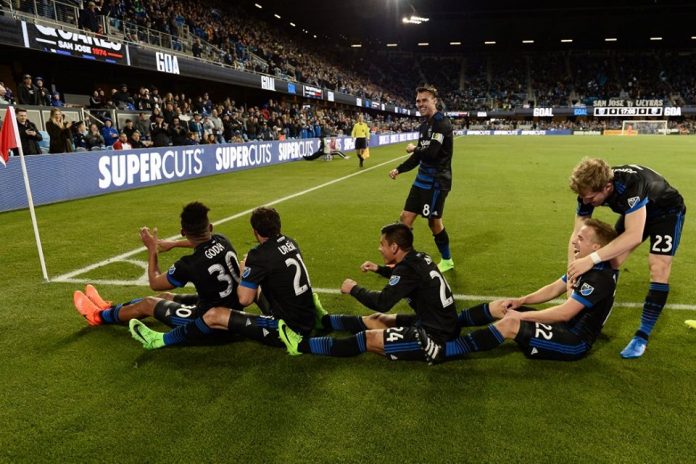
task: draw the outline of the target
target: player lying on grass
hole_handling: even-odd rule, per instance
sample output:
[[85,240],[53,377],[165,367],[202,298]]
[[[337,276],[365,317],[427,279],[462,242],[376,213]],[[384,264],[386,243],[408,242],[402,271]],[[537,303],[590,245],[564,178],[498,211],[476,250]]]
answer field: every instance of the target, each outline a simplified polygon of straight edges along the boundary
[[240,267],[235,249],[224,235],[212,233],[213,227],[208,218],[209,208],[197,201],[186,205],[181,213],[181,233],[187,240],[169,243],[164,247],[185,246],[195,248],[192,254],[181,258],[164,273],[160,272],[158,261],[158,245],[157,230],[150,231],[147,227],[140,228],[140,236],[148,252],[148,276],[150,287],[156,291],[164,291],[183,286],[190,282],[194,285],[197,293],[184,295],[169,293],[135,299],[129,302],[115,305],[103,300],[93,285],[88,285],[84,293],[78,290],[74,292],[74,305],[90,325],[126,323],[132,319],[153,317],[172,327],[185,324],[201,316],[211,307],[222,306],[238,309],[243,308],[237,297],[237,289],[240,278]]
[[[346,330],[356,334],[347,338],[317,337],[309,338],[296,332],[292,326],[279,320],[279,333],[290,355],[305,353],[342,357],[358,355],[366,351],[382,355],[392,360],[419,360],[433,363],[442,360],[445,344],[459,334],[455,304],[451,289],[442,274],[429,256],[413,249],[413,233],[406,224],[391,224],[382,228],[379,249],[387,266],[381,266],[369,261],[363,263],[360,270],[375,272],[390,280],[381,291],[371,291],[358,285],[354,280],[346,279],[341,286],[341,292],[352,296],[365,306],[378,312],[369,316],[327,315],[322,318],[323,327],[330,330]],[[415,311],[414,315],[383,315],[402,299],[406,299]]]
[[[579,359],[586,355],[599,334],[612,309],[618,273],[607,261],[595,265],[576,280],[571,282],[573,291],[564,303],[544,310],[535,310],[524,305],[548,302],[566,292],[567,280],[565,275],[556,281],[520,298],[498,300],[463,311],[459,316],[461,326],[477,326],[489,324],[486,328],[474,331],[447,343],[445,350],[445,360],[454,359],[472,352],[489,350],[497,347],[507,340],[515,340],[526,356],[531,358],[569,361]],[[604,246],[617,236],[612,226],[595,219],[587,219],[572,240],[575,259],[582,259]]]
[[332,140],[327,137],[321,137],[320,140],[320,145],[317,151],[316,151],[310,155],[304,156],[303,157],[304,160],[311,161],[315,160],[323,156],[326,161],[331,160],[333,156],[338,156],[344,159],[351,158],[338,149],[337,148],[335,139]]
[[214,307],[194,320],[167,333],[153,331],[136,319],[131,320],[129,327],[133,337],[142,343],[146,349],[155,349],[170,345],[201,341],[221,333],[230,333],[253,339],[272,346],[284,346],[277,336],[278,320],[282,318],[295,330],[303,334],[309,334],[319,319],[327,313],[321,307],[317,294],[313,294],[308,274],[297,243],[293,239],[282,234],[280,217],[275,209],[262,207],[253,210],[250,221],[253,233],[260,245],[250,250],[243,266],[242,277],[237,290],[238,301],[243,307],[253,303],[260,287],[269,304],[270,314],[261,316],[223,307]]

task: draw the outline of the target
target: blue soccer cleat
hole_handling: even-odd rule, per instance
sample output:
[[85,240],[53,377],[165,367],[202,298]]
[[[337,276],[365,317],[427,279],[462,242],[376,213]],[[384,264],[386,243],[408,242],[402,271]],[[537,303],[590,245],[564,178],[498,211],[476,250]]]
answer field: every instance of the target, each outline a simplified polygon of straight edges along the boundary
[[632,339],[620,354],[622,358],[627,359],[632,359],[641,357],[644,353],[646,349],[647,345],[647,340],[637,336]]

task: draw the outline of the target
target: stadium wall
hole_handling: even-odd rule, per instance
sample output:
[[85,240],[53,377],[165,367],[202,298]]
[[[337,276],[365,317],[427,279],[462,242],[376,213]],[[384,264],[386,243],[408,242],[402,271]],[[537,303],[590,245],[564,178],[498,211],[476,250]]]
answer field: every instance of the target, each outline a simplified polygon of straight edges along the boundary
[[[29,179],[35,205],[42,205],[201,177],[232,172],[301,160],[303,156],[311,154],[319,148],[320,139],[303,139],[287,141],[263,141],[240,144],[225,144],[151,148],[136,150],[116,151],[112,150],[29,156],[25,157]],[[20,161],[17,157],[11,157],[5,169],[0,167],[0,212],[9,211],[28,207]],[[404,142],[418,139],[418,132],[371,136],[370,145],[372,147]],[[335,140],[337,150],[348,151],[354,149],[354,138],[338,136]]]

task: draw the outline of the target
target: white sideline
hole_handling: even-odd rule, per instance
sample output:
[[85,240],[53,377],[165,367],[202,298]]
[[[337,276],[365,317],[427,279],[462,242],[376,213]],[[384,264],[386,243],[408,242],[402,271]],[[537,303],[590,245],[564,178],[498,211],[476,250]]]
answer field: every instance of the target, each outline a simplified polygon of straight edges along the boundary
[[[53,278],[49,281],[56,282],[74,282],[74,277],[114,262],[124,261],[125,259],[147,250],[144,246],[125,253],[112,257],[102,261],[70,272]],[[389,160],[379,164],[333,180],[324,183],[308,189],[280,198],[264,204],[263,206],[272,206],[277,204],[334,184],[365,173],[406,157],[410,155],[403,155]],[[213,222],[213,225],[219,225],[249,214],[253,211],[255,207]],[[179,234],[165,239],[170,240],[180,238]]]

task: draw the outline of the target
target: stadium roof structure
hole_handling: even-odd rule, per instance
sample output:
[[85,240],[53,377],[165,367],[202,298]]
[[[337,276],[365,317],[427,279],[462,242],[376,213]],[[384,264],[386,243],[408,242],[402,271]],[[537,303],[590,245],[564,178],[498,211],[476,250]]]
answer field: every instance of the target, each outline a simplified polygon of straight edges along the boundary
[[[483,47],[485,42],[494,42],[498,48],[522,48],[531,46],[545,48],[564,46],[586,48],[606,47],[611,42],[612,46],[634,48],[661,46],[684,48],[696,47],[696,28],[692,25],[696,14],[696,2],[687,0],[611,0],[539,1],[523,2],[508,0],[489,1],[405,0],[343,0],[339,2],[328,2],[324,0],[305,0],[298,2],[283,0],[255,0],[262,8],[257,11],[279,22],[292,21],[298,29],[321,39],[334,41],[339,44],[361,44],[363,48],[395,47],[406,50],[422,49],[424,42],[432,51],[450,50],[454,47],[471,48]],[[405,24],[402,19],[412,15],[427,18],[430,20],[419,24]]]

